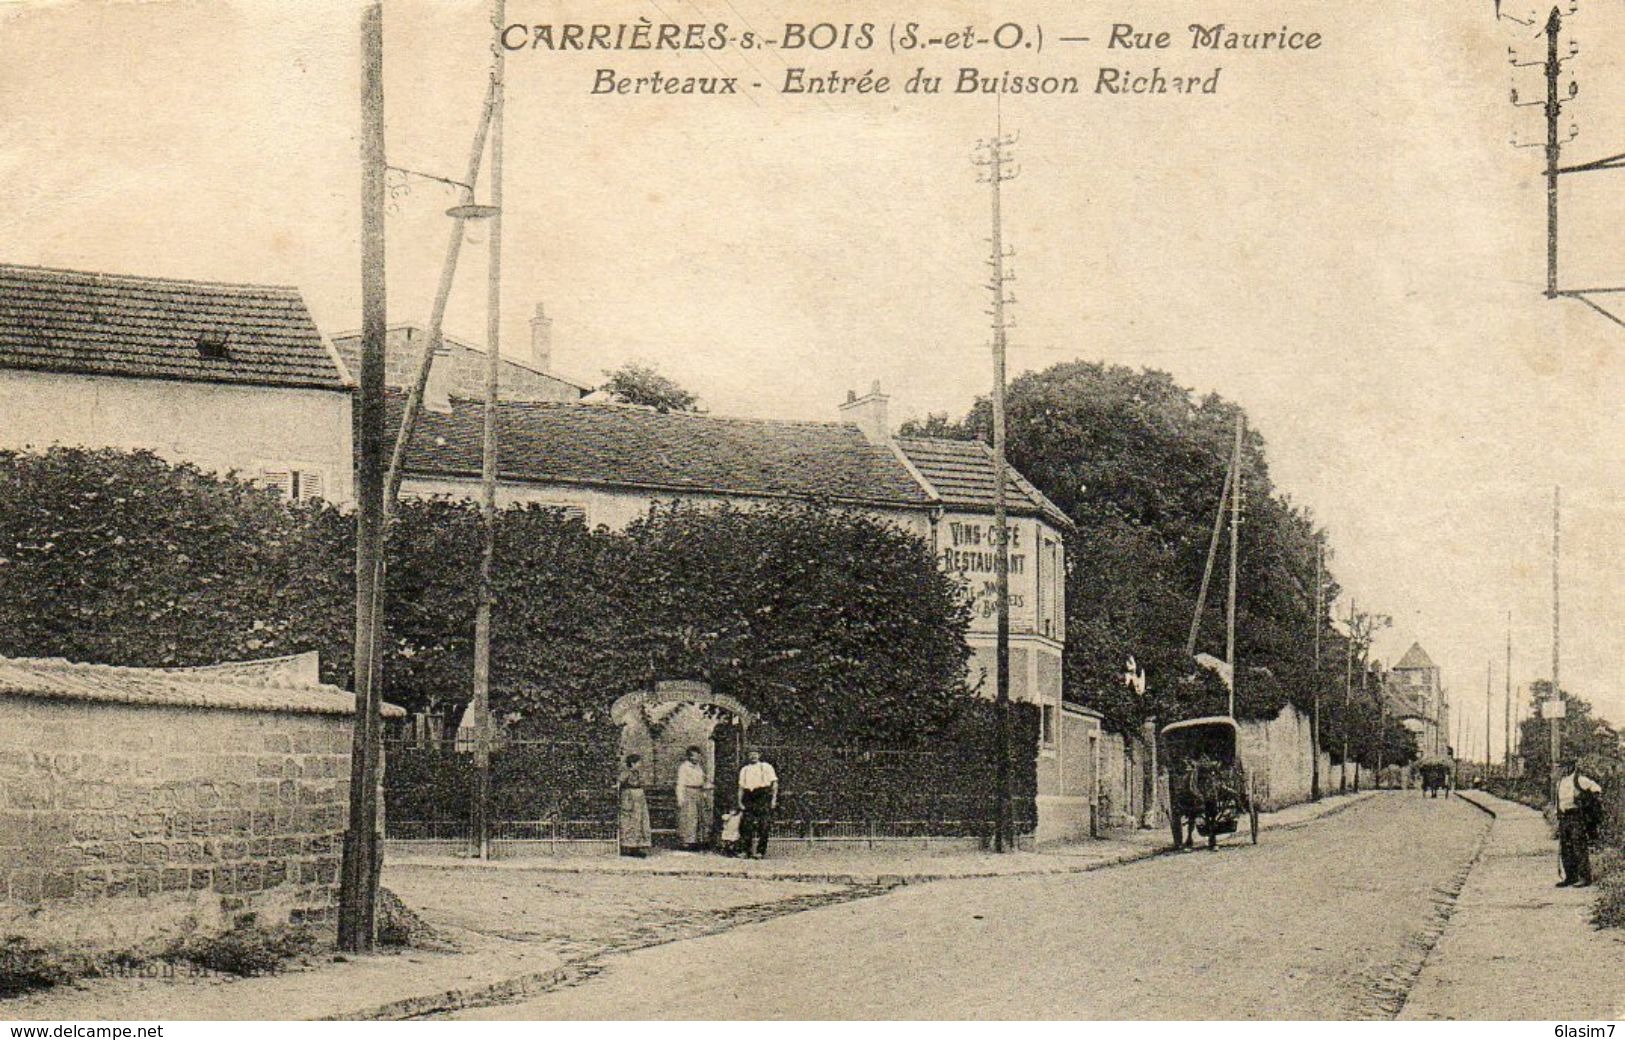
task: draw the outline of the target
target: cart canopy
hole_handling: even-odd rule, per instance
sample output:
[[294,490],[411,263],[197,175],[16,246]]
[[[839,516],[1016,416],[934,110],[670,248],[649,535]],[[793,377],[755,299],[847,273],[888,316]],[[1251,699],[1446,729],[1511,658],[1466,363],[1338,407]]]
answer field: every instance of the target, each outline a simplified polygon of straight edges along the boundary
[[1238,729],[1236,721],[1228,716],[1210,716],[1172,723],[1161,730],[1170,764],[1200,758],[1208,758],[1225,763],[1233,762],[1237,757]]

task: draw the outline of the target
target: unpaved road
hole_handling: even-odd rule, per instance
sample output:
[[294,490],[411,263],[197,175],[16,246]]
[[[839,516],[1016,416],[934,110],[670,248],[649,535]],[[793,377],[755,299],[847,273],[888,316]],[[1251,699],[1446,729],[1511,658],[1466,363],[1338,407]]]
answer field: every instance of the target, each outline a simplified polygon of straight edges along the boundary
[[1398,1010],[1489,827],[1489,818],[1465,803],[1395,791],[1296,829],[1268,831],[1257,848],[1241,843],[1084,874],[939,882],[770,920],[717,934],[604,958],[582,980],[517,1004],[468,1010],[455,1017],[526,1019],[867,1018],[1320,1019],[1387,1018]]

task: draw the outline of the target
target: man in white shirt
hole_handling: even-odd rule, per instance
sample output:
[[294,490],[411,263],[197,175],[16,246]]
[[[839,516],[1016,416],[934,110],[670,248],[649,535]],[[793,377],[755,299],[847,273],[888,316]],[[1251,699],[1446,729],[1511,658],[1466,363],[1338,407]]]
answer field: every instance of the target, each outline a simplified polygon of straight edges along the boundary
[[743,815],[741,827],[741,845],[743,853],[747,858],[765,858],[773,810],[776,808],[779,782],[774,766],[763,761],[760,750],[752,747],[747,753],[748,763],[740,770],[738,804]]
[[1588,846],[1587,822],[1581,802],[1585,791],[1600,798],[1601,788],[1597,782],[1581,773],[1573,759],[1563,762],[1563,775],[1557,784],[1557,804],[1561,863],[1564,877],[1556,887],[1584,887],[1592,884],[1593,879]]

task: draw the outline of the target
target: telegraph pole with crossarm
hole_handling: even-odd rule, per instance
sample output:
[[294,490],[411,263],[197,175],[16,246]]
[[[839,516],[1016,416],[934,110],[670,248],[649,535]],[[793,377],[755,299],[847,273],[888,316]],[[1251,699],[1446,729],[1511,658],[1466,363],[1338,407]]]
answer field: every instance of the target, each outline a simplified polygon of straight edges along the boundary
[[982,169],[979,180],[990,185],[991,200],[990,277],[987,288],[991,294],[992,344],[994,379],[992,394],[996,604],[996,656],[995,701],[997,756],[997,807],[994,846],[998,852],[1014,849],[1014,832],[1009,721],[1010,643],[1009,540],[1006,494],[1007,472],[1005,433],[1005,402],[1007,330],[1011,327],[1006,308],[1015,302],[1006,287],[1015,278],[1007,263],[1012,255],[1003,246],[1001,202],[1002,184],[1018,175],[1009,153],[1017,137],[1003,135],[1001,119],[992,138],[980,141],[973,162]]

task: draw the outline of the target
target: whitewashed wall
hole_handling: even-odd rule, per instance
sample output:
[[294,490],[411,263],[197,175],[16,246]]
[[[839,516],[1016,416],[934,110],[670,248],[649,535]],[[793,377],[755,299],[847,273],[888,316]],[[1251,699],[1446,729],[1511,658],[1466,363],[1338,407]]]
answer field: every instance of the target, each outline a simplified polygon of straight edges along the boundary
[[42,450],[55,445],[96,448],[147,449],[172,462],[191,462],[210,472],[234,471],[256,480],[266,468],[315,470],[322,475],[323,498],[341,504],[353,500],[351,401],[349,392],[0,370],[0,447]]

